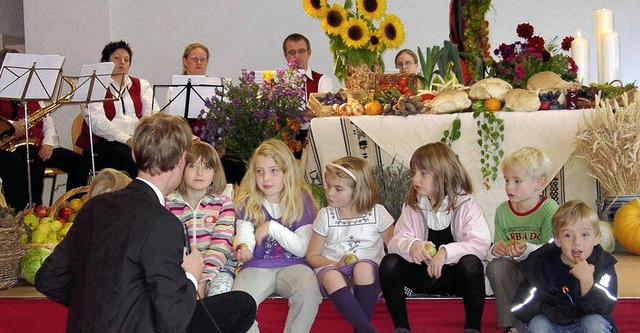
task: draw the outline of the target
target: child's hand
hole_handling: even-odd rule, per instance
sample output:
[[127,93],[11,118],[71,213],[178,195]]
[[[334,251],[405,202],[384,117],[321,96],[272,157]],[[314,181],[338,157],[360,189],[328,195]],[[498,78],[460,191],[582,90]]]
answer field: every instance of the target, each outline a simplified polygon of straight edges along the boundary
[[252,259],[253,255],[252,251],[248,248],[246,244],[242,243],[236,247],[235,254],[237,260],[243,262],[245,262],[251,259]]
[[571,266],[569,273],[576,277],[580,282],[582,293],[583,295],[590,289],[594,282],[594,276],[595,269],[594,265],[589,264],[587,261],[579,257],[575,258],[576,263]]
[[256,242],[258,245],[261,245],[263,240],[268,234],[269,226],[270,222],[264,222],[254,230]]
[[506,243],[503,241],[499,241],[495,243],[491,250],[492,254],[496,257],[501,257],[505,255],[507,255],[507,243]]
[[447,257],[446,248],[442,247],[428,264],[427,271],[430,277],[437,279],[440,278],[442,272],[442,268],[445,262]]
[[522,255],[526,250],[527,246],[526,242],[514,242],[513,244],[508,246],[507,250],[507,254],[512,257],[518,257]]
[[420,264],[423,262],[428,262],[432,259],[425,248],[426,245],[435,246],[431,241],[415,241],[411,246],[409,251],[410,255],[416,264]]

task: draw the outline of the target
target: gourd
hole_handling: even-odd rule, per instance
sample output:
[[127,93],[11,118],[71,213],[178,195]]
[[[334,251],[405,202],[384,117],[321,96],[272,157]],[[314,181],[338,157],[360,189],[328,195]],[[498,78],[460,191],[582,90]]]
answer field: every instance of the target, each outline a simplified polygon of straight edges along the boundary
[[640,255],[640,198],[637,198],[619,208],[615,215],[613,228],[615,237],[624,248],[631,253],[638,255]]
[[613,229],[611,223],[604,221],[600,221],[600,226],[601,238],[599,243],[605,251],[610,253],[614,252],[616,239],[614,238]]

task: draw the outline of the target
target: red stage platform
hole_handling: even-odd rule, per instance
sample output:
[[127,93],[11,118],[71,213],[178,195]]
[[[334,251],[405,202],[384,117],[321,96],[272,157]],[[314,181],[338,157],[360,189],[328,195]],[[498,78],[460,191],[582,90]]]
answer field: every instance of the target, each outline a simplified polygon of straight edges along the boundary
[[[62,306],[45,299],[0,298],[0,333],[64,332],[67,309]],[[461,299],[411,299],[408,301],[410,321],[413,332],[461,332],[464,321],[463,305]],[[259,308],[258,319],[262,333],[271,333],[282,332],[287,310],[286,299],[267,299]],[[352,333],[353,330],[334,308],[330,301],[325,300],[321,305],[312,330],[313,333],[328,332],[336,333],[345,332]],[[614,318],[620,332],[631,332],[638,331],[637,318],[640,299],[620,299],[614,310]],[[393,330],[391,319],[383,302],[379,302],[375,310],[373,321],[376,328],[381,332],[389,332]],[[496,325],[494,303],[493,299],[487,299],[483,316],[482,331],[491,333],[503,332]]]

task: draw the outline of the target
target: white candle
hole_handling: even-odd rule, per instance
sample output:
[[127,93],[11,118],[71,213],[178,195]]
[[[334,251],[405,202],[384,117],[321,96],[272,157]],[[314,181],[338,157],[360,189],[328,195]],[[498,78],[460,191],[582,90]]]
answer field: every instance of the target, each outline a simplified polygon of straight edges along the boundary
[[601,72],[603,72],[603,57],[601,43],[601,36],[605,34],[613,31],[613,12],[609,9],[603,8],[595,11],[595,19],[596,41],[597,67],[599,77],[597,82],[603,83],[602,78],[600,78]]
[[589,80],[589,43],[587,39],[581,36],[581,32],[579,30],[576,34],[576,38],[571,42],[571,56],[578,67],[577,81],[582,83],[584,85],[588,85],[590,81]]
[[605,83],[620,79],[620,64],[619,41],[619,34],[615,32],[609,32],[600,36],[600,40],[602,51],[602,73],[599,72],[599,83]]

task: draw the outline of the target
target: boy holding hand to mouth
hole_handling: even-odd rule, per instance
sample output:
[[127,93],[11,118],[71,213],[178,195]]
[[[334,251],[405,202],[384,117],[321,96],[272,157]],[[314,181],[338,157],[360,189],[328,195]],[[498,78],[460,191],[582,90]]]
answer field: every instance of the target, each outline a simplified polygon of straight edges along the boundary
[[561,205],[552,220],[554,242],[547,244],[530,254],[528,258],[521,263],[520,267],[526,279],[520,285],[512,304],[512,312],[517,319],[527,323],[526,332],[617,332],[612,316],[612,311],[617,300],[617,277],[614,266],[617,261],[612,255],[603,250],[599,243],[601,236],[598,216],[588,205],[578,200],[573,200]]

